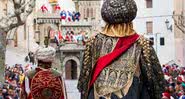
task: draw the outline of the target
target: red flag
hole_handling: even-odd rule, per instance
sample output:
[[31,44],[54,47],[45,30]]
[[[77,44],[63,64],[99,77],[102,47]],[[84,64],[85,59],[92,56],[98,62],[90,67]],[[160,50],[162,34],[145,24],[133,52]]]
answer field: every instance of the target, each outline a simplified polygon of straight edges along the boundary
[[53,39],[54,39],[55,35],[55,31],[54,30],[50,30],[50,38]]
[[62,40],[63,38],[60,30],[58,33],[59,40]]
[[41,8],[42,12],[48,11],[47,7],[44,5],[42,5]]
[[59,5],[56,5],[55,7],[55,11],[58,10],[60,10],[61,9]]

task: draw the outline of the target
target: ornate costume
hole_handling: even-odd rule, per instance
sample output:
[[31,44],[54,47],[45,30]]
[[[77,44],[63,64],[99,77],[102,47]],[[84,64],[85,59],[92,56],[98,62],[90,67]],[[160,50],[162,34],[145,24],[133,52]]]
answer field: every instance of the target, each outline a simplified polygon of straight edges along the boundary
[[67,99],[66,94],[64,81],[60,73],[57,71],[51,68],[52,61],[54,60],[55,54],[55,49],[51,47],[47,47],[49,48],[43,48],[39,49],[36,51],[36,55],[38,62],[38,66],[36,69],[29,72],[28,73],[26,76],[22,87],[23,87],[22,97],[20,98],[25,99]]
[[152,46],[151,42],[142,36],[139,35],[134,31],[133,26],[131,21],[135,18],[137,10],[136,4],[135,4],[134,0],[105,0],[101,11],[102,17],[107,24],[101,33],[92,38],[87,42],[85,54],[83,64],[80,75],[78,84],[78,88],[81,93],[81,98],[84,99],[161,99],[162,94],[164,87],[163,88],[164,83],[164,79],[160,64],[158,60],[157,56]]

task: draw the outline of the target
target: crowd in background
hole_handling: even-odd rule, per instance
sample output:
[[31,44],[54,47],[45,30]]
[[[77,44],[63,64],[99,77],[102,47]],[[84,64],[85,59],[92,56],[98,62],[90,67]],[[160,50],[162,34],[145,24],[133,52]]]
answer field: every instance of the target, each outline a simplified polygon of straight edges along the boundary
[[72,31],[67,31],[65,38],[65,41],[74,42],[78,42],[79,44],[80,41],[84,42],[86,38],[86,36],[84,34],[80,33],[76,34]]
[[[173,65],[163,65],[162,68],[164,74],[165,80],[165,90],[162,94],[162,99],[185,99],[185,67],[181,67],[175,64],[171,64]],[[13,66],[5,66],[5,81],[4,83],[0,83],[0,99],[19,99],[21,90],[21,86],[23,82],[25,75],[25,74],[32,66],[29,64],[25,66],[23,66],[20,64],[16,64]],[[70,33],[68,36],[70,37]],[[72,38],[68,38],[69,40]]]
[[0,99],[20,99],[19,96],[20,98],[21,86],[22,85],[25,75],[26,71],[31,68],[27,68],[29,67],[29,63],[27,66],[23,66],[26,68],[22,68],[24,67],[20,64],[16,64],[13,66],[7,66],[6,64],[5,69],[5,81],[4,83],[0,83]]
[[162,99],[185,99],[185,67],[181,67],[175,64],[170,64],[172,65],[163,65],[162,68],[164,74],[165,80],[165,90],[163,94],[161,95],[163,95]]
[[70,42],[76,43],[80,43],[84,45],[85,45],[85,42],[88,38],[86,34],[86,33],[81,32],[77,33],[75,33],[72,31],[68,31],[65,33],[66,34],[62,36],[62,34],[61,36],[59,32],[58,35],[55,35],[54,41],[58,46],[60,42],[61,43],[72,43]]

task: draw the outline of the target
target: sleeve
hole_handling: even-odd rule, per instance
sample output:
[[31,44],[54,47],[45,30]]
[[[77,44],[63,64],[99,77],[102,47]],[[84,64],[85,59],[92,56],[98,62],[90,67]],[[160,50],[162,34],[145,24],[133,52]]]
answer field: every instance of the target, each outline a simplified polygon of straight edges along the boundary
[[25,89],[25,79],[24,78],[22,85],[21,83],[21,88],[20,95],[21,93],[20,98],[21,99],[26,99],[27,97],[27,95]]
[[93,70],[92,69],[92,58],[93,54],[92,56],[93,52],[92,54],[93,42],[95,40],[91,39],[87,41],[86,44],[86,48],[84,52],[83,60],[81,69],[79,78],[77,87],[78,89],[81,93],[82,94],[86,94],[84,93],[88,91],[89,80],[91,79],[91,74]]
[[64,98],[62,97],[61,99],[68,99],[67,96],[66,86],[65,81],[62,76],[61,74],[61,77],[63,89]]
[[25,76],[25,90],[27,94],[30,94],[30,91],[29,80],[27,76]]
[[157,56],[155,52],[153,47],[152,46],[151,42],[145,39],[145,40],[140,42],[141,46],[142,46],[142,50],[141,55],[140,62],[142,75],[144,79],[143,80],[144,85],[146,85],[148,92],[151,98],[152,99],[161,99],[162,93],[164,89],[165,79],[164,81],[164,76],[162,70],[162,68],[160,64]]

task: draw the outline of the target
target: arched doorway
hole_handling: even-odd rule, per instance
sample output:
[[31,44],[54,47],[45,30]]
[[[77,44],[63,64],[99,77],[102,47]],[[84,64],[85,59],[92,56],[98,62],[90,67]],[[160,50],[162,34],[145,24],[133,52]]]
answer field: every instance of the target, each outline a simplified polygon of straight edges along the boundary
[[76,80],[77,78],[77,64],[74,60],[70,59],[72,60],[68,60],[65,65],[65,73],[66,79],[71,80]]

